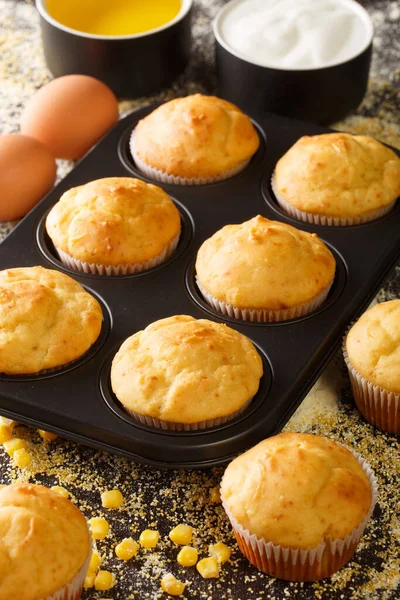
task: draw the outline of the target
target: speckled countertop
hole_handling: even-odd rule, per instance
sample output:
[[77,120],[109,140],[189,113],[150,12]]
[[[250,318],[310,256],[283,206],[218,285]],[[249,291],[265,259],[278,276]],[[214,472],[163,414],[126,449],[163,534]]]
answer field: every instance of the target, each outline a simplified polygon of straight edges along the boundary
[[[374,599],[395,599],[400,595],[399,443],[397,438],[377,431],[360,417],[354,405],[342,358],[337,355],[286,426],[288,430],[314,432],[341,442],[361,453],[370,463],[377,474],[380,488],[378,504],[353,560],[330,579],[312,584],[294,584],[278,581],[257,571],[240,555],[221,506],[211,501],[209,489],[218,485],[223,469],[219,468],[207,471],[165,472],[146,467],[60,439],[45,444],[34,429],[17,425],[16,434],[26,439],[32,462],[28,469],[21,470],[14,467],[10,458],[0,448],[0,483],[25,480],[64,486],[88,518],[92,516],[105,516],[111,525],[111,534],[97,546],[103,557],[103,568],[110,569],[117,577],[116,587],[106,592],[84,591],[83,599],[160,599],[159,575],[170,571],[190,583],[184,597],[202,600],[253,600],[289,598],[334,600],[367,598]],[[362,2],[372,16],[375,28],[374,57],[367,96],[357,112],[334,126],[347,131],[369,134],[400,149],[400,7],[397,1],[372,0]],[[31,2],[0,0],[0,120],[2,133],[17,132],[20,113],[25,102],[34,91],[50,79],[42,56],[37,14]],[[213,50],[210,21],[222,4],[222,0],[196,0],[193,21],[194,44],[192,61],[184,77],[171,89],[157,96],[121,103],[122,114],[143,104],[199,91],[212,92],[214,87]],[[201,556],[207,555],[207,545],[219,539],[233,548],[231,562],[223,566],[219,580],[203,580],[194,569],[183,569],[175,562],[176,550],[166,536],[177,522],[192,524],[195,530],[195,542]],[[144,527],[157,527],[163,538],[156,551],[140,552],[137,558],[123,564],[112,555],[115,544],[124,537],[131,535],[136,539]],[[121,509],[109,512],[101,507],[100,491],[119,487],[126,501]],[[400,296],[400,267],[397,267],[378,296],[378,301]],[[62,177],[73,167],[71,163],[59,161],[58,176]],[[0,225],[0,240],[10,231],[14,224],[4,223]]]

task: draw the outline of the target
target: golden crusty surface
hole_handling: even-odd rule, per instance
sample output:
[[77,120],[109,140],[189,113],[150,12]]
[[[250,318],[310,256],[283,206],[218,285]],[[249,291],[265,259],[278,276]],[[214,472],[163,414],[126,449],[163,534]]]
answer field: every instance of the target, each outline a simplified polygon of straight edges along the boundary
[[90,553],[91,545],[86,519],[76,506],[66,499],[42,486],[24,483],[3,487],[0,491],[0,600],[9,600],[14,597],[20,600],[39,600],[53,594],[72,580],[83,566]]
[[103,316],[101,308],[97,300],[84,290],[82,286],[70,277],[55,270],[38,267],[17,268],[0,271],[0,372],[11,374],[28,374],[63,365],[83,355],[96,340],[101,330]]
[[85,262],[107,265],[127,265],[145,261],[158,256],[180,232],[180,213],[170,198],[161,188],[134,178],[122,177],[112,177],[93,181],[65,192],[50,212],[46,221],[46,229],[55,246],[71,256]]
[[260,308],[281,309],[291,307],[310,300],[319,294],[332,282],[335,272],[335,259],[325,244],[314,234],[310,234],[280,222],[269,220],[259,215],[242,224],[225,226],[203,243],[198,252],[196,263],[197,278],[202,286],[217,299],[242,308]]
[[368,136],[356,136],[345,133],[332,133],[315,136],[306,136],[299,139],[277,163],[275,173],[275,185],[280,195],[290,204],[300,210],[316,214],[337,217],[357,217],[386,206],[394,201],[400,194],[400,160],[394,152],[379,142]]
[[113,391],[124,406],[129,410],[166,421],[185,423],[193,423],[230,415],[239,409],[254,396],[258,389],[263,370],[261,358],[249,339],[228,326],[203,319],[198,320],[186,315],[178,315],[154,322],[145,329],[128,338],[122,345],[112,362],[111,379]]
[[174,99],[160,106],[139,122],[135,130],[135,151],[141,160],[151,166],[169,174],[185,178],[212,178],[231,170],[243,162],[251,158],[259,147],[259,138],[249,118],[234,105],[217,97],[196,94],[187,97]]
[[258,537],[282,546],[304,549],[314,547],[325,541],[343,538],[362,522],[370,508],[372,500],[371,486],[359,463],[348,449],[325,438],[309,434],[285,433],[264,440],[231,462],[224,473],[221,486],[221,494],[228,509],[240,525]]
[[400,300],[396,299],[378,304],[367,310],[351,328],[346,339],[346,347],[349,359],[351,363],[359,373],[369,381],[391,392],[400,393]]

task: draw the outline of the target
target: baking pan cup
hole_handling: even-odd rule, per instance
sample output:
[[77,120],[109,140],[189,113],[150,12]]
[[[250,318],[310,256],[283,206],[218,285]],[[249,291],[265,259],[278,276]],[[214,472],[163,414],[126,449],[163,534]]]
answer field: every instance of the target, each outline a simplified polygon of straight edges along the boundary
[[400,395],[383,388],[370,382],[357,371],[351,363],[347,352],[346,345],[347,333],[343,343],[343,353],[345,362],[348,369],[350,379],[354,398],[358,409],[365,419],[374,426],[388,433],[400,435]]
[[92,545],[91,543],[89,555],[82,567],[71,581],[66,585],[53,594],[43,599],[44,600],[79,600],[82,594],[84,581],[87,573],[91,557],[92,551]]
[[248,401],[238,410],[227,416],[214,419],[210,419],[199,422],[189,424],[176,422],[166,421],[152,417],[139,414],[139,413],[129,410],[124,407],[124,410],[136,421],[149,427],[171,431],[183,431],[187,432],[192,431],[198,431],[217,427],[225,424],[244,413],[251,403],[253,398]]
[[371,506],[367,514],[358,527],[354,528],[352,532],[343,538],[322,542],[317,546],[306,550],[298,548],[286,547],[269,542],[263,538],[259,538],[240,525],[229,510],[222,496],[222,503],[233,528],[240,549],[249,561],[260,570],[276,578],[291,581],[316,581],[330,576],[347,563],[353,555],[366,526],[368,520],[372,514],[377,500],[378,490],[377,480],[371,467],[360,455],[351,451],[363,469],[370,483],[372,496]]
[[368,212],[355,218],[345,217],[335,217],[327,215],[311,213],[312,212],[302,211],[287,202],[280,194],[276,188],[275,179],[275,174],[273,174],[271,180],[271,187],[275,197],[279,205],[288,215],[297,220],[312,224],[326,226],[351,226],[365,223],[373,221],[389,213],[394,207],[396,203],[396,200],[388,205]]
[[297,318],[311,313],[319,308],[325,301],[331,289],[334,279],[330,283],[322,292],[309,301],[302,303],[290,308],[276,310],[252,308],[241,308],[217,299],[204,289],[196,277],[196,284],[203,297],[210,306],[216,311],[232,318],[253,322],[278,322]]
[[140,273],[144,271],[148,270],[161,264],[170,258],[176,249],[180,236],[180,231],[160,254],[148,260],[129,265],[122,264],[118,265],[104,265],[96,263],[85,262],[75,258],[56,247],[54,247],[62,263],[71,269],[82,272],[87,273],[104,276],[116,276]]
[[183,186],[201,185],[214,183],[225,180],[233,176],[238,174],[244,170],[250,162],[251,158],[242,162],[235,167],[217,176],[208,178],[184,178],[172,175],[169,174],[159,169],[152,167],[143,161],[138,155],[135,150],[135,129],[132,133],[129,144],[132,157],[138,170],[143,174],[150,179],[161,183],[165,183]]

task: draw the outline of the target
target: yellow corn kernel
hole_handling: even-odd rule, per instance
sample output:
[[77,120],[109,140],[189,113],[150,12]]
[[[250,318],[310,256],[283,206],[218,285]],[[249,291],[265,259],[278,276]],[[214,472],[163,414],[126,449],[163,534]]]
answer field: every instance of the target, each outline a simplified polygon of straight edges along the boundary
[[217,504],[221,503],[221,500],[220,491],[219,487],[212,487],[214,488],[210,488],[210,498],[211,502]]
[[184,524],[180,524],[170,531],[169,536],[174,543],[178,545],[189,545],[192,539],[193,529],[192,527]]
[[111,509],[114,508],[118,508],[122,505],[123,501],[123,497],[120,491],[116,489],[112,490],[109,490],[102,493],[101,495],[102,507]]
[[8,424],[0,423],[0,443],[2,443],[6,442],[12,438],[13,437],[12,433],[12,429]]
[[162,590],[172,596],[178,596],[182,594],[185,590],[186,584],[176,579],[172,573],[167,573],[161,580],[161,586]]
[[116,546],[115,550],[116,556],[120,559],[125,561],[129,560],[136,555],[139,548],[139,544],[130,537],[124,539]]
[[12,429],[18,424],[17,421],[10,419],[6,417],[0,416],[0,424],[4,424],[9,426]]
[[69,491],[64,488],[60,486],[52,486],[50,489],[54,492],[65,498],[69,498]]
[[147,529],[149,530],[145,530],[140,534],[139,541],[140,545],[145,548],[154,548],[157,544],[159,540],[160,535],[158,531]]
[[187,567],[194,566],[198,559],[198,552],[196,548],[189,546],[184,546],[180,551],[177,556],[177,562],[181,565]]
[[104,539],[107,535],[109,531],[109,525],[107,521],[103,518],[93,518],[88,521],[91,529],[93,539],[100,539],[98,540]]
[[211,557],[215,557],[219,564],[223,564],[229,560],[231,553],[231,549],[222,542],[217,543],[209,546],[209,553]]
[[16,451],[23,448],[26,448],[26,441],[20,438],[14,437],[13,438],[3,443],[3,446],[6,452],[11,456],[13,456],[15,452]]
[[45,431],[47,430],[38,429],[37,431],[44,441],[52,441],[58,438],[57,434],[51,432]]
[[31,462],[31,458],[29,454],[24,447],[20,449],[14,451],[13,457],[14,463],[17,467],[22,468],[27,467]]
[[108,590],[115,585],[115,576],[111,572],[104,570],[100,570],[97,574],[94,581],[94,586],[96,590],[103,591]]
[[89,573],[93,573],[95,574],[102,562],[100,554],[95,550],[91,553],[91,558],[89,564],[88,571]]
[[94,586],[95,578],[96,577],[95,573],[88,571],[88,572],[86,575],[83,586],[86,589],[91,588]]
[[201,576],[206,579],[211,578],[215,578],[219,576],[219,567],[217,559],[214,556],[209,558],[205,558],[201,560],[197,563],[196,567]]

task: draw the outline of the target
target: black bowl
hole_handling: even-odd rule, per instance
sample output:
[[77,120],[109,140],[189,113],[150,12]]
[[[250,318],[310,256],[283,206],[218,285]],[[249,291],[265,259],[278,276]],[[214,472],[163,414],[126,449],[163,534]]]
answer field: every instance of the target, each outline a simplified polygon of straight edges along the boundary
[[43,48],[47,65],[54,77],[77,73],[92,76],[104,82],[120,97],[138,97],[155,92],[171,84],[183,71],[189,59],[191,40],[191,27],[190,22],[193,0],[183,0],[180,12],[174,19],[162,26],[144,33],[120,36],[109,36],[89,34],[72,29],[63,25],[50,16],[46,9],[46,0],[37,0],[37,6],[40,16]]
[[219,11],[213,23],[214,35],[216,40],[217,92],[219,96],[236,104],[246,112],[251,113],[265,111],[320,124],[328,124],[338,120],[350,112],[356,109],[364,97],[367,87],[372,51],[373,26],[367,12],[359,5],[355,3],[355,9],[365,23],[368,39],[358,54],[343,62],[325,67],[293,70],[264,66],[246,59],[229,46],[221,36],[220,27],[222,20],[232,5],[242,0],[232,0]]

